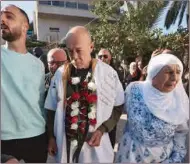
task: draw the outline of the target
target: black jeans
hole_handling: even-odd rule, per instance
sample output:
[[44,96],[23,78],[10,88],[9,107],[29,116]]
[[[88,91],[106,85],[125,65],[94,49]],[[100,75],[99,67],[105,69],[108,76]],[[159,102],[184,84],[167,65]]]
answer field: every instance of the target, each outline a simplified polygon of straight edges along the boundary
[[47,148],[48,144],[47,139],[47,133],[45,133],[38,136],[33,137],[29,138],[21,139],[5,140],[1,140],[1,154],[4,154],[11,155],[18,159],[19,160],[23,159],[25,162],[26,163],[46,163],[47,159]]

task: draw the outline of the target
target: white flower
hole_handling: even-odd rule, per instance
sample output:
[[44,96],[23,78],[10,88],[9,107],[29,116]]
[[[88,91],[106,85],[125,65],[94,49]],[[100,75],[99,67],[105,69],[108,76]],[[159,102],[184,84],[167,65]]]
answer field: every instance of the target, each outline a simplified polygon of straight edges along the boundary
[[75,85],[79,83],[80,82],[80,78],[78,77],[72,77],[71,80],[72,84]]
[[71,115],[72,117],[78,115],[79,114],[79,110],[80,109],[76,108],[71,112]]
[[91,119],[95,119],[96,117],[96,113],[91,111],[92,112],[88,113],[88,118]]
[[79,102],[77,101],[73,102],[71,105],[71,109],[74,109],[72,110],[77,109],[78,109],[79,105]]
[[72,140],[71,142],[71,146],[74,147],[76,147],[78,145],[78,141],[76,140]]
[[96,91],[96,86],[94,82],[90,82],[89,84],[88,82],[88,88],[89,90]]
[[95,127],[91,125],[89,125],[89,132],[94,132],[95,131]]
[[87,78],[91,76],[91,73],[89,72],[88,71]]
[[76,130],[78,127],[78,125],[74,123],[72,124],[71,125],[71,129]]
[[92,112],[96,112],[96,105],[94,104],[90,107],[91,111]]

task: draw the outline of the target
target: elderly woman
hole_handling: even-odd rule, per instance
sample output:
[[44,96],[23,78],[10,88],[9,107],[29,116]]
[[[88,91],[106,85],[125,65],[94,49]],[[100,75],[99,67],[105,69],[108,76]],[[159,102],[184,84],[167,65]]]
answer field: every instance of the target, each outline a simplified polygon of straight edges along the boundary
[[173,55],[169,54],[163,54],[156,56],[150,60],[147,71],[147,77],[144,82],[140,81],[131,83],[126,89],[125,94],[125,111],[128,116],[127,122],[121,139],[116,157],[116,162],[145,163],[178,163],[183,162],[186,154],[186,147],[185,142],[188,131],[189,107],[189,101],[182,84],[181,75],[182,77],[183,67],[181,61]]
[[141,74],[141,72],[138,67],[136,62],[131,62],[129,66],[129,75],[127,77],[126,81],[126,85],[130,85],[128,84],[131,83],[131,82],[140,80]]

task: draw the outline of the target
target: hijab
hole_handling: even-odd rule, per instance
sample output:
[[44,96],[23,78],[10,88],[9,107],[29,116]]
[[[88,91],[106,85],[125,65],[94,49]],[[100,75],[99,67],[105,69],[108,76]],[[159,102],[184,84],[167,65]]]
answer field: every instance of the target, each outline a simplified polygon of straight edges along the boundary
[[[161,54],[152,58],[151,59],[148,65],[147,71],[147,75],[146,79],[142,84],[143,98],[145,102],[145,103],[151,112],[157,117],[166,122],[176,125],[182,124],[183,123],[189,119],[189,100],[182,83],[182,78],[181,80],[183,70],[183,66],[180,60],[175,56],[171,54]],[[166,93],[164,92],[159,91],[159,90],[152,86],[152,80],[161,70],[164,66],[170,65],[172,64],[177,64],[180,68],[181,72],[180,75],[180,79],[177,84],[175,88],[171,91]]]

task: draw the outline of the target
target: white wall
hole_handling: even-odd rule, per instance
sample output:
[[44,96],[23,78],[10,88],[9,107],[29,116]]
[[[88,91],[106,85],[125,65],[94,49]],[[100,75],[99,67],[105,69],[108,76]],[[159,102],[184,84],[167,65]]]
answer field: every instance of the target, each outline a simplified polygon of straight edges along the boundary
[[54,18],[38,18],[38,29],[37,27],[38,33],[38,37],[37,39],[41,41],[47,41],[47,36],[51,36],[52,41],[56,41],[57,39],[57,33],[55,32],[50,32],[49,28],[51,27],[54,28],[59,28],[59,34],[58,32],[59,37],[59,41],[63,38],[71,27],[79,25],[84,25],[88,23],[89,21],[84,19],[70,18],[71,19],[66,18],[58,19],[58,17]]

